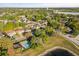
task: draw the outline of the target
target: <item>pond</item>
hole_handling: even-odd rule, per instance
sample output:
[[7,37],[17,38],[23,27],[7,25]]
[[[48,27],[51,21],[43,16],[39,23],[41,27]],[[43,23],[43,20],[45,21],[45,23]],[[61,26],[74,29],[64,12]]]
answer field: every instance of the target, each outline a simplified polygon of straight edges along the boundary
[[54,50],[49,52],[44,55],[45,56],[73,56],[75,55],[70,52],[64,49],[56,49]]

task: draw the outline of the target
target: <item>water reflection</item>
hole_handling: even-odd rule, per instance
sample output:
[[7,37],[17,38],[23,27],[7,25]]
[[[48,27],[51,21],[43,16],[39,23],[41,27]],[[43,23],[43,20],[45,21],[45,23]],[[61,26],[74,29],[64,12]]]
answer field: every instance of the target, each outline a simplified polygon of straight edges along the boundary
[[62,49],[58,49],[51,51],[44,55],[47,56],[75,56],[73,54],[66,50]]

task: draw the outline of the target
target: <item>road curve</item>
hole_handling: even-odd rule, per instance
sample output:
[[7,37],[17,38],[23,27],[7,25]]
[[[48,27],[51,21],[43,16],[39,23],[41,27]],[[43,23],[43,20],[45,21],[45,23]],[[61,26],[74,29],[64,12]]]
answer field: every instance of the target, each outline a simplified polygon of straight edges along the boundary
[[76,44],[77,45],[79,45],[79,41],[74,38],[72,38],[67,35],[65,35],[60,32],[58,32],[59,35],[65,38],[67,38],[67,40]]

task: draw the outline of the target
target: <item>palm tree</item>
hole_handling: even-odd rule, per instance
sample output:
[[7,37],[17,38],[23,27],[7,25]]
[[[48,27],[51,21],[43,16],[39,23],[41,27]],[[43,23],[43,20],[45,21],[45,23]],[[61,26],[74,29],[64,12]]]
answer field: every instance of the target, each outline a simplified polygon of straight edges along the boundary
[[33,38],[32,36],[31,43],[33,47],[35,47],[39,45],[44,45],[44,44],[48,37],[46,34],[45,30],[41,29],[37,29],[34,33]]

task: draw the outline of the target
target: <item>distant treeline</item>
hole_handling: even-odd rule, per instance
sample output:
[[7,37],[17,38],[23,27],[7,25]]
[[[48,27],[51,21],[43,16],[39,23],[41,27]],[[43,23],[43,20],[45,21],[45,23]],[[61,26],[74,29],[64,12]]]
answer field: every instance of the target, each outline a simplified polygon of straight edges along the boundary
[[59,10],[65,12],[79,12],[79,8],[54,8],[55,10]]

